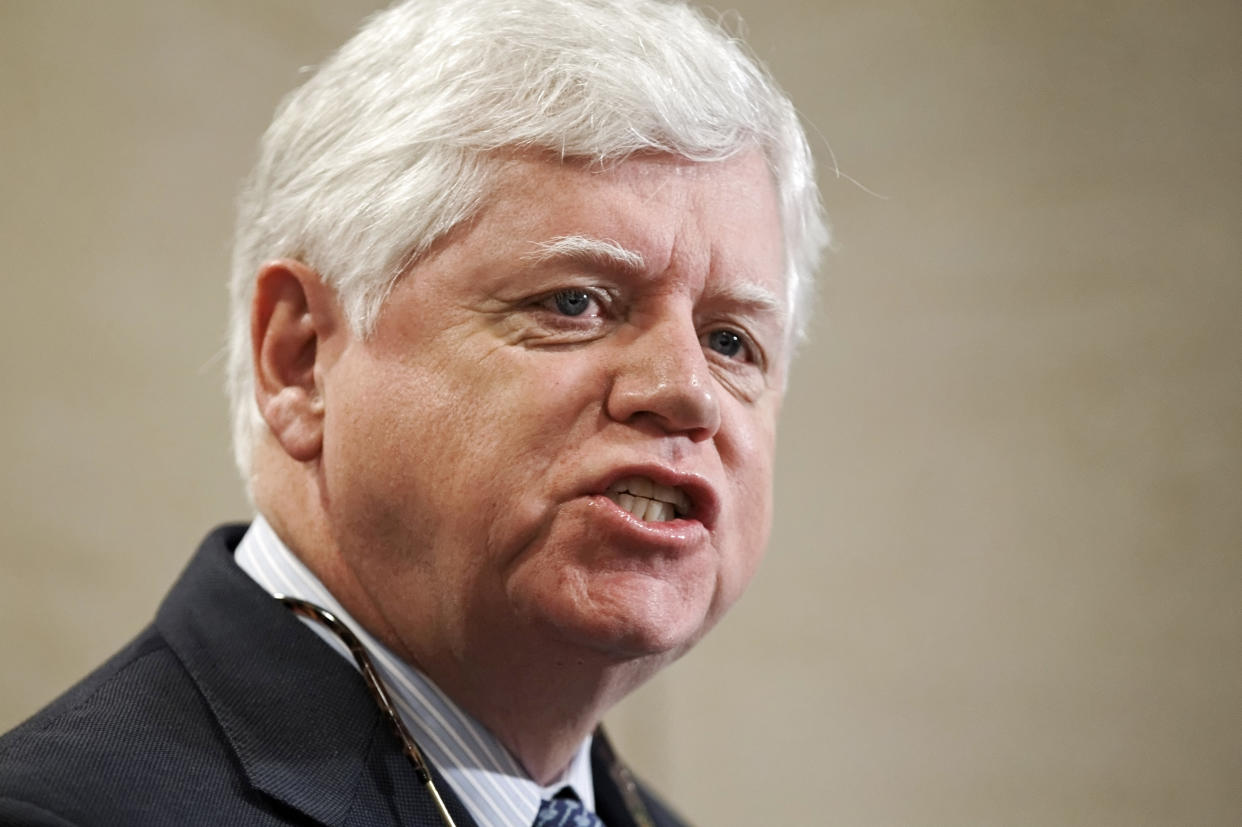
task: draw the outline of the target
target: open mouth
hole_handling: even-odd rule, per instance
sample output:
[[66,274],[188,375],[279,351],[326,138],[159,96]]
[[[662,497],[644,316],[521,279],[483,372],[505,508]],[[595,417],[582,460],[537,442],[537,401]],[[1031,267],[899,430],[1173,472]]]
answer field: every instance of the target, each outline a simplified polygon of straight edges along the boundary
[[639,519],[648,522],[663,522],[685,517],[690,513],[691,505],[690,498],[678,487],[659,484],[647,477],[633,476],[618,480],[608,487],[605,495],[620,507]]

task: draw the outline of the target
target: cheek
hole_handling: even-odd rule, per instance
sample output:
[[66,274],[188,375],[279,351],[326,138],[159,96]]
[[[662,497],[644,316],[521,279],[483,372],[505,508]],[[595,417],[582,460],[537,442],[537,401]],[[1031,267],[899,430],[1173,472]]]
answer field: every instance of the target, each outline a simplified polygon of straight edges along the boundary
[[722,590],[724,599],[731,603],[738,598],[754,574],[765,552],[771,527],[773,508],[772,474],[775,445],[775,411],[752,411],[745,418],[745,426],[730,429],[730,439],[718,441],[722,461],[731,483],[732,514],[729,524],[730,531],[722,574]]
[[753,577],[766,552],[771,526],[771,496],[764,491],[756,491],[748,506],[739,511],[734,531],[735,540],[726,557],[721,575],[722,596],[729,606],[739,598]]
[[337,486],[356,484],[372,499],[366,511],[388,510],[388,519],[436,523],[422,529],[455,533],[472,532],[480,543],[486,526],[501,534],[509,523],[523,519],[523,505],[562,455],[587,438],[600,395],[598,369],[580,353],[534,353],[511,348],[473,349],[465,342],[450,359],[419,365],[384,363],[366,374],[369,380],[340,392],[345,406],[334,409],[336,442],[325,446],[325,459],[335,458],[351,472]]
[[732,482],[732,486],[737,493],[741,510],[764,515],[764,527],[770,520],[773,470],[776,442],[776,424],[779,411],[779,397],[773,396],[752,407],[733,411],[732,426],[723,431],[718,443],[722,463]]
[[550,461],[555,453],[555,443],[583,438],[582,426],[593,423],[602,406],[606,379],[602,365],[582,351],[552,352],[506,348],[493,353],[487,361],[477,366],[479,374],[473,383],[471,396],[462,396],[475,411],[474,418],[485,421],[482,426],[490,429],[489,437],[518,451],[531,451]]

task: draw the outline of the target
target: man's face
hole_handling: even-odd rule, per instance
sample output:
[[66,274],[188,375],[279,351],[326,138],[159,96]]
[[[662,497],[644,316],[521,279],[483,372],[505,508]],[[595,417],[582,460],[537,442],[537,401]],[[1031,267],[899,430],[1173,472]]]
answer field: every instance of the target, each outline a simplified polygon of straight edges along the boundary
[[724,162],[697,164],[665,157],[634,158],[604,172],[530,157],[506,160],[487,207],[441,242],[396,285],[370,338],[351,341],[322,377],[326,407],[322,472],[328,520],[347,561],[409,656],[426,665],[442,657],[469,658],[474,650],[503,640],[567,645],[620,661],[648,655],[670,660],[694,643],[741,594],[763,554],[770,525],[774,435],[787,356],[782,234],[774,186],[762,158],[756,152]]

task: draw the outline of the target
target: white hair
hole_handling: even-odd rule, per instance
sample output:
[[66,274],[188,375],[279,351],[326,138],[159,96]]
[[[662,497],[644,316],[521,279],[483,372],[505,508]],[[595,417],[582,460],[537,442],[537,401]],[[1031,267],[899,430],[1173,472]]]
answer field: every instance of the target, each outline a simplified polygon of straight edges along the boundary
[[786,288],[793,340],[800,338],[806,320],[813,276],[828,236],[806,139],[792,104],[740,41],[687,5],[659,0],[408,0],[376,14],[301,86],[285,98],[260,144],[259,159],[240,197],[232,264],[228,378],[236,462],[249,484],[252,447],[265,426],[255,402],[249,319],[256,275],[264,262],[288,256],[313,267],[336,292],[355,335],[368,336],[393,283],[439,238],[475,213],[488,190],[497,149],[536,150],[604,164],[641,152],[666,153],[697,161],[723,160],[755,146],[764,153],[778,187],[786,245]]

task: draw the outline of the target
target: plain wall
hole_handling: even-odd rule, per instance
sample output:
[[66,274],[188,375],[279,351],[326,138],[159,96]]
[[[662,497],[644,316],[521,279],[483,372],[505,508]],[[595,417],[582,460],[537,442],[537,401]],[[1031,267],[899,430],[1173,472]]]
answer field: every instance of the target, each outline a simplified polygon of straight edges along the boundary
[[[777,524],[768,558],[749,595],[702,646],[616,710],[611,727],[631,761],[698,824],[996,825],[1224,825],[1242,822],[1242,10],[1236,0],[1018,3],[1012,0],[741,1],[754,49],[772,66],[810,123],[839,248],[826,262],[814,336],[796,365],[780,438]],[[144,623],[206,529],[249,514],[231,464],[221,366],[232,199],[277,100],[378,4],[324,0],[132,0],[92,3],[0,0],[0,246],[5,270],[0,338],[0,729],[16,724],[121,645]]]

